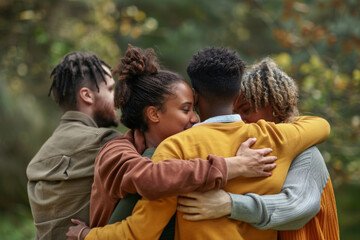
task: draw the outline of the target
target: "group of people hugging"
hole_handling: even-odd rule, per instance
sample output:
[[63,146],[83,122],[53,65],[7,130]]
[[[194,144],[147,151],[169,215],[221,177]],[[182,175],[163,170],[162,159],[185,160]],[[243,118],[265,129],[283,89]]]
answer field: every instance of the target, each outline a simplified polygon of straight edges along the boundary
[[[192,87],[185,81],[184,77],[163,67],[153,49],[144,49],[130,45],[117,65],[112,68],[92,52],[71,52],[64,56],[50,74],[52,81],[49,93],[64,113],[57,128],[30,162],[27,168],[29,202],[37,231],[35,239],[66,239],[71,240],[90,239],[225,239],[272,240],[339,239],[339,230],[334,193],[328,170],[320,152],[315,145],[325,141],[331,131],[327,120],[313,116],[299,116],[298,103],[299,94],[296,82],[270,58],[266,58],[245,69],[245,63],[235,52],[223,47],[208,47],[195,53],[188,63],[187,72]],[[129,129],[124,135],[112,127],[120,123],[115,109],[121,109],[120,122]]]

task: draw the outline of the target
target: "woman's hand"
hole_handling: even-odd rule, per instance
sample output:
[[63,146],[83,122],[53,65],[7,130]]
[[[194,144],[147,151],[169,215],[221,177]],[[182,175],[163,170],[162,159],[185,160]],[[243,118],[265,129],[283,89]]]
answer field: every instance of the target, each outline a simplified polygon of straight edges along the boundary
[[74,224],[78,224],[75,226],[71,226],[66,234],[66,240],[84,240],[87,234],[90,232],[91,228],[87,226],[87,224],[77,219],[71,219],[71,220]]
[[184,213],[183,218],[187,220],[194,221],[202,220],[207,219],[214,219],[222,217],[231,214],[232,206],[232,202],[231,198],[228,193],[221,189],[222,190],[212,190],[204,193],[198,192],[194,192],[182,195],[178,197],[178,205],[177,210]]
[[254,149],[249,148],[256,142],[256,138],[250,138],[241,144],[237,152],[236,157],[225,158],[227,164],[228,170],[228,180],[239,176],[250,177],[266,177],[271,176],[271,171],[277,166],[274,162],[277,158],[276,156],[266,156],[272,152],[272,148]]

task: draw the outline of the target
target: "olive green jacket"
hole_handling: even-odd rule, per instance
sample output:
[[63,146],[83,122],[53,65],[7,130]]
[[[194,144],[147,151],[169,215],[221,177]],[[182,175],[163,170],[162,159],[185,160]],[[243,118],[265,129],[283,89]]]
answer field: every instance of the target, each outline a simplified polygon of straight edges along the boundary
[[94,161],[97,153],[106,142],[120,135],[116,130],[105,128],[99,128],[92,118],[82,112],[74,111],[68,111],[62,117],[59,125],[50,138],[44,144],[28,165],[26,173],[28,178],[28,195],[34,221],[37,231],[35,239],[49,239],[54,240],[59,239],[63,240],[68,229],[72,224],[70,220],[72,218],[80,219],[88,223],[89,221],[89,208],[91,189],[93,181]]

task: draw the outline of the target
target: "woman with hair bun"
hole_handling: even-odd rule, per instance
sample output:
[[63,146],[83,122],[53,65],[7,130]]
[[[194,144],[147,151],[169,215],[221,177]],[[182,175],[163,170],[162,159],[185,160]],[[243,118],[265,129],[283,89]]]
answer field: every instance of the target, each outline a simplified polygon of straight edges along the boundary
[[[121,110],[122,114],[120,121],[130,129],[126,134],[111,141],[102,148],[96,157],[95,164],[94,180],[90,205],[90,227],[97,227],[124,219],[131,214],[133,207],[140,198],[155,199],[195,191],[203,191],[222,188],[227,180],[237,176],[254,177],[266,177],[271,175],[268,171],[275,167],[273,156],[265,157],[272,149],[251,150],[249,147],[256,141],[252,139],[245,142],[240,146],[237,157],[225,158],[209,155],[207,161],[196,159],[187,161],[167,160],[155,164],[149,159],[157,146],[166,138],[189,128],[199,121],[193,110],[193,97],[192,90],[180,75],[160,68],[156,55],[152,49],[143,49],[129,45],[124,57],[120,61],[119,65],[113,70],[113,74],[120,74],[115,87],[115,106]],[[91,230],[82,222],[74,218],[73,222],[78,226],[68,228],[67,239],[82,239]],[[170,222],[160,239],[172,239],[174,235],[174,222]],[[146,148],[142,158],[138,152],[143,152],[144,148]],[[138,141],[142,137],[143,143]]]

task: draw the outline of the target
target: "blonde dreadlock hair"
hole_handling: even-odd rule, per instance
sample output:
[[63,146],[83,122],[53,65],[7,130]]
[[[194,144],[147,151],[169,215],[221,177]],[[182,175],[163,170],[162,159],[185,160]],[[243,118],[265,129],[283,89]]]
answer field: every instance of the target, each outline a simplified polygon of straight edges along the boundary
[[262,108],[271,105],[274,117],[277,117],[282,122],[289,122],[293,121],[294,117],[298,116],[299,114],[297,106],[298,96],[298,88],[296,82],[277,66],[277,64],[270,58],[264,58],[261,62],[254,65],[245,73],[241,86],[241,92],[244,99],[249,103],[251,110],[257,112],[259,108]]

